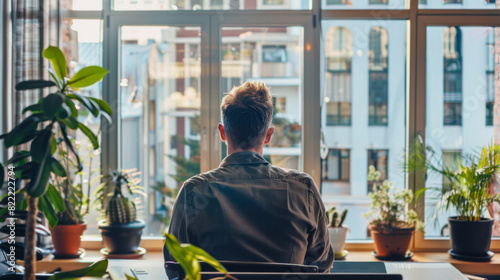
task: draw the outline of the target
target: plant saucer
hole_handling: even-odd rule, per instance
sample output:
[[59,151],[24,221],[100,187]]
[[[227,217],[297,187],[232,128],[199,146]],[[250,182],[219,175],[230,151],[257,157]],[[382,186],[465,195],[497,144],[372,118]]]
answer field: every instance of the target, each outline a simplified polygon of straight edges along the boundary
[[413,256],[413,252],[412,252],[408,250],[405,255],[397,255],[385,256],[381,256],[376,253],[376,251],[372,251],[371,254],[376,258],[380,260],[393,261],[406,261],[411,260],[411,259]]
[[467,261],[479,262],[483,262],[490,261],[491,259],[494,255],[494,253],[490,251],[487,252],[486,255],[480,256],[463,255],[455,252],[451,249],[447,251],[451,257],[455,259]]
[[348,255],[348,251],[346,250],[342,250],[342,251],[335,253],[335,260],[341,260],[346,259],[344,258]]
[[104,255],[105,258],[110,259],[136,259],[140,258],[146,253],[146,249],[142,248],[143,247],[138,247],[136,253],[130,254],[111,254],[109,253],[107,248],[102,248],[100,251],[101,254]]
[[82,248],[78,249],[78,254],[73,254],[67,255],[54,253],[54,259],[70,259],[83,258],[86,254],[86,253],[85,249]]

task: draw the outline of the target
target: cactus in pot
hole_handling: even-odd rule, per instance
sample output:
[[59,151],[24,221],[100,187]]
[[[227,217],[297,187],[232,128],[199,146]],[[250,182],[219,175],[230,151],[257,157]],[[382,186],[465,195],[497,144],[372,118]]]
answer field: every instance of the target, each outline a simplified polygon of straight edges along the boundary
[[137,185],[139,181],[140,172],[136,172],[134,168],[130,170],[120,170],[110,171],[108,175],[103,176],[103,182],[96,191],[96,198],[94,206],[104,214],[105,219],[99,221],[98,225],[103,241],[105,247],[101,252],[106,255],[136,254],[141,239],[142,231],[145,226],[145,221],[137,219],[137,210],[134,201],[125,195],[142,194],[141,187]]
[[347,256],[348,252],[344,250],[346,237],[349,228],[343,224],[346,218],[348,210],[344,209],[341,213],[335,208],[337,207],[332,207],[326,211],[326,215],[328,219],[328,223],[330,239],[331,244],[333,249],[335,253],[335,259],[343,259]]

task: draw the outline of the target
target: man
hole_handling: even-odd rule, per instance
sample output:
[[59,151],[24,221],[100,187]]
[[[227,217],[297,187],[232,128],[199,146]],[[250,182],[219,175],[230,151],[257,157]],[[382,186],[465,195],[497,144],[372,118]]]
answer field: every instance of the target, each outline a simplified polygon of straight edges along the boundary
[[[190,243],[200,247],[219,260],[270,262],[317,265],[322,272],[328,272],[333,264],[334,254],[330,244],[324,205],[313,179],[307,174],[274,166],[263,158],[263,147],[270,142],[275,127],[271,127],[273,112],[272,99],[268,89],[263,83],[253,82],[246,82],[240,86],[233,88],[223,100],[221,105],[222,123],[218,127],[222,141],[226,142],[228,155],[217,169],[192,177],[185,182],[176,200],[169,231],[183,243]],[[164,258],[172,260],[167,252]]]

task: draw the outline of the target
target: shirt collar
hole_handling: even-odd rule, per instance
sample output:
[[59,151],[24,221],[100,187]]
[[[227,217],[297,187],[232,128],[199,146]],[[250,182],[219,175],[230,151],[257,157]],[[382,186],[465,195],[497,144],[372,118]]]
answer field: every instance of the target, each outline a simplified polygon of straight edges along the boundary
[[269,162],[264,159],[261,155],[255,152],[250,151],[247,151],[243,152],[239,152],[231,154],[225,157],[222,161],[219,167],[222,167],[228,165],[237,165],[258,164],[269,164]]

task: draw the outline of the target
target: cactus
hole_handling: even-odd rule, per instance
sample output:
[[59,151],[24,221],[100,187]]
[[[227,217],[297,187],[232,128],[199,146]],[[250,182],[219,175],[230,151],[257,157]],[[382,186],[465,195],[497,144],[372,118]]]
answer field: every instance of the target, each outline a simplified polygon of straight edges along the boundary
[[343,224],[345,220],[347,213],[347,209],[344,209],[340,215],[340,221],[339,218],[339,213],[336,209],[336,207],[332,207],[326,211],[326,213],[329,223],[328,221],[328,226],[331,227],[342,227]]
[[133,177],[141,174],[132,170],[127,171],[125,170],[117,170],[115,171],[110,171],[110,174],[106,176],[111,179],[111,184],[102,183],[96,192],[96,206],[102,205],[101,211],[102,209],[109,224],[123,224],[135,222],[137,220],[136,207],[135,203],[123,195],[122,188],[124,186],[126,191],[131,195],[136,194],[141,194],[140,187],[135,184],[139,180]]

